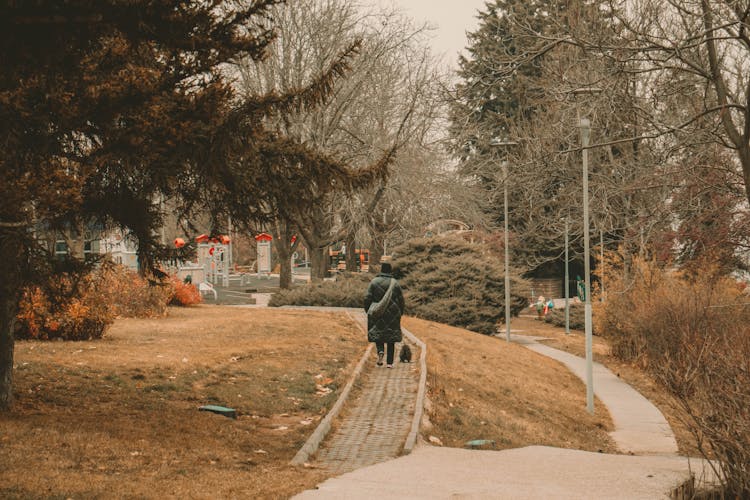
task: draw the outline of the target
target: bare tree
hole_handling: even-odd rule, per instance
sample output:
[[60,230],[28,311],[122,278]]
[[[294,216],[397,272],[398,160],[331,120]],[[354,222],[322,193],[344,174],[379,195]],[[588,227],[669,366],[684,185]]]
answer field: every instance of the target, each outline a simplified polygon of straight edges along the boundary
[[[430,211],[421,207],[430,203],[431,195],[428,185],[441,181],[440,171],[432,171],[433,165],[441,166],[435,129],[440,111],[436,89],[442,78],[433,59],[424,47],[425,26],[415,26],[396,10],[368,10],[356,3],[339,0],[303,0],[279,8],[275,19],[278,29],[278,42],[262,65],[239,63],[242,84],[250,91],[283,91],[288,88],[301,86],[317,68],[325,67],[336,52],[354,40],[362,40],[361,49],[346,79],[336,88],[327,104],[320,109],[288,116],[276,123],[279,132],[300,142],[312,144],[335,155],[353,167],[367,165],[387,154],[391,163],[389,176],[371,188],[363,189],[352,195],[320,195],[314,204],[275,214],[285,219],[284,224],[301,234],[311,253],[313,279],[322,278],[326,265],[328,246],[338,241],[349,241],[348,248],[382,241],[382,233],[393,230],[388,221],[403,221],[407,212],[416,221],[416,214]],[[421,179],[422,192],[405,185],[415,178]],[[386,227],[380,225],[385,211]]]
[[[740,173],[747,197],[750,201],[750,53],[750,36],[748,30],[750,3],[746,1],[674,0],[607,0],[589,4],[574,2],[568,5],[570,11],[577,9],[583,18],[604,20],[594,30],[571,22],[574,16],[550,16],[550,21],[543,32],[522,21],[514,24],[519,36],[523,37],[525,49],[508,58],[504,70],[511,72],[565,46],[575,47],[594,58],[605,61],[611,78],[630,82],[634,100],[631,113],[619,117],[632,128],[630,136],[621,139],[642,142],[654,138],[663,143],[673,141],[673,151],[678,151],[681,146],[714,143],[731,150],[735,154],[736,164],[726,166]],[[585,79],[584,84],[591,84],[592,79]]]
[[[588,118],[592,124],[592,142],[597,146],[589,151],[590,203],[594,231],[603,233],[605,245],[639,245],[642,228],[662,229],[669,224],[667,187],[659,179],[669,178],[661,161],[663,144],[644,145],[642,140],[633,137],[639,103],[632,77],[627,79],[618,64],[576,43],[563,43],[577,33],[590,34],[602,31],[607,25],[594,3],[538,1],[523,6],[500,0],[488,5],[479,29],[471,36],[470,57],[462,60],[462,81],[456,90],[452,121],[453,150],[461,160],[462,172],[484,189],[486,209],[497,225],[502,221],[502,199],[504,187],[509,191],[509,225],[515,237],[513,246],[514,260],[533,269],[559,259],[563,252],[563,234],[567,218],[573,254],[582,259],[582,211],[580,118]],[[505,150],[491,145],[499,140],[518,144]],[[500,165],[507,160],[507,171]]]

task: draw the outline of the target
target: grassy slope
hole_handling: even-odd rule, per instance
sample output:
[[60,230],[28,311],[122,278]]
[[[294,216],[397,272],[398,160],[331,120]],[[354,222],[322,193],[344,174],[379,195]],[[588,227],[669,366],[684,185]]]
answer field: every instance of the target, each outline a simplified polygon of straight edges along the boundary
[[606,432],[613,427],[605,408],[597,401],[595,416],[590,416],[585,409],[585,388],[579,380],[560,364],[516,344],[508,344],[499,338],[484,336],[464,330],[422,320],[407,318],[404,323],[407,328],[428,344],[428,395],[431,401],[430,418],[434,426],[430,432],[448,446],[462,447],[466,441],[474,439],[495,440],[497,448],[512,448],[536,444],[595,451],[615,452],[615,448]]
[[[118,320],[104,340],[97,342],[18,342],[16,354],[17,406],[12,414],[0,416],[0,498],[81,497],[282,497],[314,485],[324,476],[318,471],[294,468],[287,464],[336,398],[336,390],[344,385],[364,349],[361,330],[346,317],[325,313],[243,309],[203,306],[191,309],[172,309],[168,318],[151,320]],[[241,413],[237,421],[196,409],[207,403],[233,407]],[[317,395],[316,383],[335,389],[329,395]]]
[[[331,313],[201,306],[189,309],[172,309],[168,318],[149,320],[118,320],[105,339],[97,342],[18,342],[16,350],[18,403],[13,413],[0,417],[0,498],[161,496],[285,498],[324,479],[323,471],[290,467],[288,463],[337,396],[365,348],[363,332],[346,317]],[[430,414],[434,427],[425,434],[438,436],[447,446],[462,446],[467,439],[494,439],[501,448],[540,444],[583,449],[613,451],[606,432],[612,426],[601,405],[593,418],[585,412],[583,384],[563,367],[522,347],[460,329],[413,319],[405,319],[406,326],[428,343]],[[235,408],[241,413],[237,421],[196,410],[202,404],[219,404]],[[333,393],[319,396],[316,383],[332,388]]]

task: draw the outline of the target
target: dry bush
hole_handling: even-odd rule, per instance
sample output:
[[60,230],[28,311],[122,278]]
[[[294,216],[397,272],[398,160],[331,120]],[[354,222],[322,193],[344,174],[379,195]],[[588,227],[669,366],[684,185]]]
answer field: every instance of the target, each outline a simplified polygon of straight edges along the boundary
[[[571,301],[569,303],[569,325],[571,329],[584,330],[585,326],[585,308],[584,304]],[[551,309],[544,319],[544,321],[558,327],[565,327],[565,309],[564,306],[561,308],[555,308]]]
[[17,316],[15,335],[19,338],[81,340],[101,338],[107,328],[117,316],[130,317],[152,317],[165,315],[169,300],[184,300],[186,304],[195,303],[195,295],[201,300],[196,288],[193,294],[186,286],[177,288],[172,281],[159,281],[146,279],[122,266],[105,261],[99,268],[89,272],[66,272],[51,277],[44,286],[29,287],[24,291]]
[[369,281],[374,275],[358,273],[344,273],[337,276],[336,281],[327,281],[311,283],[288,290],[282,290],[272,295],[269,306],[276,307],[287,305],[306,306],[345,307],[364,308],[364,299]]
[[155,317],[165,315],[168,304],[173,294],[173,287],[170,281],[147,280],[135,272],[121,265],[105,261],[100,268],[94,272],[101,276],[102,286],[98,291],[111,305],[115,315],[123,317]]
[[107,326],[113,322],[115,316],[109,302],[97,292],[102,284],[101,275],[94,273],[81,275],[71,272],[55,276],[44,288],[36,286],[28,288],[24,291],[17,316],[15,335],[18,338],[81,340],[101,338]]
[[168,285],[171,292],[169,300],[169,304],[179,306],[186,307],[201,303],[202,299],[201,295],[197,287],[191,283],[186,283],[175,276],[171,276]]
[[635,260],[628,281],[621,280],[612,287],[618,293],[610,293],[607,304],[596,304],[595,321],[601,331],[612,338],[613,354],[625,360],[636,361],[654,375],[675,397],[688,416],[686,424],[696,438],[699,448],[705,457],[715,459],[716,471],[729,497],[746,498],[750,495],[750,363],[750,301],[736,281],[717,272],[709,265],[702,265],[703,274],[689,274],[662,269],[654,263]]

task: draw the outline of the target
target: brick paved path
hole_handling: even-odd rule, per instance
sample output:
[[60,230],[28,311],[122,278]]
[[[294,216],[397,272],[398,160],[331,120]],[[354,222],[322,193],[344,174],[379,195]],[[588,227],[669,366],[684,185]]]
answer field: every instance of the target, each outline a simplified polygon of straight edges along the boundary
[[361,375],[361,391],[357,397],[347,402],[344,410],[335,423],[335,431],[324,441],[315,458],[316,465],[337,473],[343,473],[390,459],[400,455],[411,426],[419,380],[419,365],[413,361],[418,359],[419,349],[410,343],[413,355],[412,363],[399,363],[398,356],[401,344],[397,344],[394,368],[388,370],[385,366],[376,366],[374,355]]

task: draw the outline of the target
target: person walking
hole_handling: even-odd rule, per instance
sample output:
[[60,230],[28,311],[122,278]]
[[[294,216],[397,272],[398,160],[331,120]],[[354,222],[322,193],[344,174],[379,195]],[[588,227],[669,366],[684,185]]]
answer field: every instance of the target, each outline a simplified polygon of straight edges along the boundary
[[404,300],[402,291],[397,281],[392,275],[392,267],[388,260],[381,260],[381,266],[380,273],[372,279],[368,287],[364,302],[364,308],[367,312],[368,322],[368,342],[375,342],[378,355],[377,365],[382,366],[385,352],[387,368],[392,368],[395,354],[395,342],[402,342],[402,334],[400,322],[404,309]]

